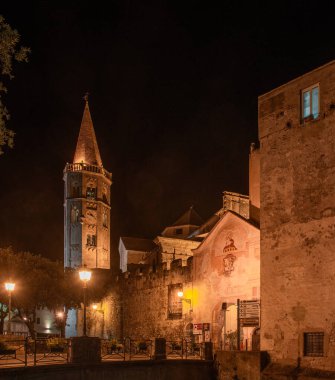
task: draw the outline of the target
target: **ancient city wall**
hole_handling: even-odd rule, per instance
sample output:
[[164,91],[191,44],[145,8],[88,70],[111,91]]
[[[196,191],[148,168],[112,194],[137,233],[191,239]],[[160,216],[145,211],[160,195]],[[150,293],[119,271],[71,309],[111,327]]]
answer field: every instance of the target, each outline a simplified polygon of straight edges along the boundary
[[120,276],[119,283],[121,297],[120,304],[122,315],[122,335],[125,337],[129,336],[136,339],[145,338],[165,337],[168,339],[174,339],[181,338],[188,322],[188,305],[183,305],[183,314],[179,319],[169,318],[168,304],[168,291],[169,285],[182,284],[184,291],[191,285],[192,277],[192,257],[187,262],[187,266],[182,266],[181,260],[176,260],[171,263],[170,271],[166,269],[166,265],[158,266],[154,271],[153,267],[138,268],[125,275]]

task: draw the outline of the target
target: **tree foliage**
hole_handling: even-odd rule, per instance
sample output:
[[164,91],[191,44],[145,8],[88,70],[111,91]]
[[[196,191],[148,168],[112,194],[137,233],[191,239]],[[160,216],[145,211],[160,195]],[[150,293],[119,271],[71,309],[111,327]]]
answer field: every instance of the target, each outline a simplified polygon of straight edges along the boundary
[[3,102],[3,96],[7,91],[4,81],[10,79],[14,79],[13,70],[13,65],[14,61],[20,62],[27,61],[30,50],[28,47],[19,46],[20,36],[17,30],[12,29],[10,25],[6,23],[4,18],[0,14],[0,154],[3,154],[3,147],[6,146],[13,147],[14,132],[7,127],[7,123],[10,118],[9,112]]
[[[64,271],[62,264],[27,252],[15,252],[10,248],[5,249],[0,249],[0,275],[3,282],[11,280],[16,284],[12,299],[13,310],[24,320],[29,330],[30,335],[34,336],[34,324],[36,321],[36,309],[45,307],[52,311],[61,310],[65,307],[74,307],[79,304],[80,296],[80,288],[74,286],[73,281]],[[7,304],[8,298],[3,285],[0,288],[0,300],[1,304]],[[4,319],[8,312],[7,308],[3,308],[0,313],[0,326],[2,317]]]
[[[80,307],[83,297],[83,285],[80,280],[78,275],[78,271],[70,268],[64,271],[62,263],[49,260],[49,259],[26,252],[14,252],[12,248],[0,248],[0,278],[2,283],[0,283],[0,334],[3,330],[4,320],[8,314],[8,297],[3,284],[8,281],[13,281],[16,285],[12,297],[12,311],[23,319],[27,326],[31,336],[35,336],[34,326],[36,319],[36,312],[37,308],[47,308],[51,311],[56,311],[65,310],[64,318],[54,320],[57,327],[64,331],[67,314],[67,309]],[[109,271],[95,269],[92,274],[92,279],[88,286],[87,303],[100,301],[108,293],[111,281]]]

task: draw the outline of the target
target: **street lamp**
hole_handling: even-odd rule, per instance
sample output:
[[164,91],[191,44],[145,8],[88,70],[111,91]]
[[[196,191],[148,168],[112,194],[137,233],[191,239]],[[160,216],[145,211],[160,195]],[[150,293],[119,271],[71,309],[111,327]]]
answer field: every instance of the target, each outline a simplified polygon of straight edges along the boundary
[[190,314],[193,310],[192,307],[192,303],[191,299],[185,298],[183,298],[184,293],[182,293],[184,292],[180,290],[177,294],[178,296],[181,300],[182,301],[186,301],[184,302],[189,303],[190,307]]
[[86,298],[87,284],[90,280],[91,278],[92,272],[85,267],[79,271],[79,276],[81,281],[83,281],[84,297],[84,318],[83,335],[86,336]]
[[5,283],[5,288],[8,292],[9,299],[8,312],[8,332],[10,335],[11,331],[11,294],[15,287],[15,283],[10,282],[6,282],[8,283]]

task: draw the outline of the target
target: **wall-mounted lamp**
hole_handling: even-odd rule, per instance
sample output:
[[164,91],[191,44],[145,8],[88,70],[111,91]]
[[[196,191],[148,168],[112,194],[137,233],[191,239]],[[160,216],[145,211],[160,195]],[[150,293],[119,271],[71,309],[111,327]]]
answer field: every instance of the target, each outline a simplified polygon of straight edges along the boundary
[[185,298],[183,298],[184,294],[183,291],[178,291],[177,296],[178,294],[178,297],[182,300],[180,301],[184,301],[190,305],[190,310],[188,311],[192,312],[193,311],[192,307],[192,303],[191,299]]

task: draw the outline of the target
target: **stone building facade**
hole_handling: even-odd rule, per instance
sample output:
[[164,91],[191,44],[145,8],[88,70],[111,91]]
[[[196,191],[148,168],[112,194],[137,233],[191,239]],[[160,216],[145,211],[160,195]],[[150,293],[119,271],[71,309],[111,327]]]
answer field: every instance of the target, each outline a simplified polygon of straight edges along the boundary
[[91,117],[88,102],[86,98],[84,111],[75,153],[73,163],[67,163],[64,170],[64,180],[65,184],[64,191],[64,267],[79,267],[85,265],[89,268],[95,268],[110,269],[110,196],[111,174],[103,167]]
[[[204,222],[191,208],[153,240],[155,244],[153,251],[141,256],[141,262],[125,262],[129,252],[136,251],[135,247],[125,253],[124,237],[120,239],[120,254],[122,274],[120,274],[118,283],[121,309],[119,324],[111,327],[112,336],[119,338],[128,336],[138,339],[143,338],[165,337],[169,339],[189,338],[196,342],[212,341],[216,350],[224,349],[231,350],[239,348],[246,350],[259,349],[260,261],[260,237],[258,221],[250,218],[249,210],[250,202],[248,196],[230,192],[224,192],[223,207]],[[241,306],[242,302],[252,304],[257,311],[252,321],[241,318]],[[259,194],[253,186],[253,202],[255,209],[258,205]],[[254,155],[259,156],[259,151],[251,150],[250,159],[254,159]],[[254,179],[259,183],[259,178],[251,177],[250,184]],[[254,167],[260,161],[255,159]],[[254,170],[256,177],[260,170]]]
[[259,98],[259,136],[261,147],[260,187],[261,191],[261,290],[262,306],[261,317],[262,323],[261,348],[269,353],[273,363],[335,371],[335,294],[334,289],[335,267],[335,133],[335,60],[327,64],[273,90]]
[[[215,225],[202,241],[197,241],[186,261],[181,258],[171,261],[170,259],[155,266],[142,264],[128,265],[128,270],[119,276],[118,289],[122,311],[119,321],[120,325],[112,327],[113,337],[130,336],[136,339],[143,338],[165,337],[169,339],[181,339],[187,337],[197,342],[212,341],[216,349],[234,349],[238,348],[237,335],[237,300],[252,302],[259,306],[260,284],[259,272],[260,274],[259,230],[258,225],[251,220],[247,220],[240,215],[228,210],[224,212]],[[252,326],[241,327],[239,347],[245,350],[251,350],[253,337],[259,326],[259,317]],[[182,297],[178,296],[178,292],[183,292]]]
[[[79,268],[83,266],[90,268],[110,269],[110,198],[111,174],[103,166],[97,142],[89,107],[88,100],[86,95],[83,115],[73,163],[67,163],[63,172],[64,188],[64,268]],[[76,336],[80,328],[80,311],[71,308],[67,313],[66,337]]]

